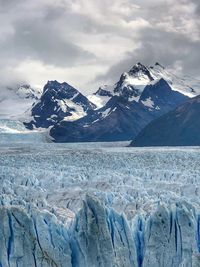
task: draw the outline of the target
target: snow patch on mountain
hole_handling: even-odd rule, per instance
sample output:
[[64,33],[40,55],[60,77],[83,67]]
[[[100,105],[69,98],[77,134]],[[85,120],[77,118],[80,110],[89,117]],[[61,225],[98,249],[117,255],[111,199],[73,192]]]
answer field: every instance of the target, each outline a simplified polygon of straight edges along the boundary
[[152,97],[148,97],[146,100],[142,101],[141,101],[143,105],[150,108],[154,108],[154,103],[151,98]]
[[150,72],[154,80],[162,78],[167,81],[172,88],[172,89],[188,96],[189,97],[193,97],[199,94],[200,94],[200,80],[187,76],[187,75],[183,77],[179,77],[173,73],[169,70],[165,68],[158,63],[157,62],[154,66],[150,66],[149,69]]
[[79,119],[87,115],[87,113],[82,106],[75,103],[71,100],[67,99],[63,102],[65,102],[65,107],[67,106],[73,111],[69,112],[72,114],[69,116],[64,117],[64,120],[67,121],[74,121]]
[[95,106],[96,104],[96,109],[98,109],[102,107],[108,102],[109,98],[108,96],[101,96],[103,95],[99,96],[101,95],[98,96],[94,94],[90,95],[87,96],[89,97],[87,97],[91,103],[92,102]]

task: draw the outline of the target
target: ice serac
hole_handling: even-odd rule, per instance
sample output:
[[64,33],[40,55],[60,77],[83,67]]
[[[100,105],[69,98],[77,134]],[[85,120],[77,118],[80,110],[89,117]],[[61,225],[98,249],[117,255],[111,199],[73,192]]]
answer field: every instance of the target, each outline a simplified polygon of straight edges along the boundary
[[40,267],[95,267],[97,266],[108,267],[179,267],[183,266],[188,267],[199,266],[199,218],[193,206],[187,203],[176,203],[172,206],[168,206],[159,204],[156,210],[152,213],[145,216],[135,216],[132,221],[128,221],[124,215],[122,215],[107,207],[97,199],[90,196],[86,196],[83,206],[76,216],[74,220],[70,225],[61,222],[52,214],[48,212],[41,212],[37,209],[13,207],[0,207],[0,238],[1,242],[0,259],[0,266],[7,267],[25,266]]
[[74,225],[72,243],[73,241],[73,254],[72,252],[74,266],[89,266],[93,267],[100,266],[111,267],[116,266],[136,267],[137,263],[136,248],[132,236],[132,234],[124,217],[111,210],[107,210],[99,201],[87,196],[82,209],[78,215]]
[[166,267],[179,266],[184,266],[193,267],[193,256],[198,254],[197,241],[196,243],[197,222],[192,207],[186,204],[182,203],[177,203],[176,206],[170,209],[164,206],[159,206],[154,214],[149,218],[145,235],[145,252],[143,264],[144,267],[151,266],[159,267],[162,266]]
[[76,120],[84,116],[91,110],[95,108],[95,105],[93,104],[83,95],[76,89],[67,83],[60,83],[56,81],[49,81],[44,87],[43,92],[40,99],[33,106],[31,110],[31,114],[32,118],[30,121],[24,123],[26,127],[30,129],[42,127],[40,128],[47,128],[62,120],[62,119],[71,121]]
[[145,87],[138,101],[134,100],[138,92],[132,87],[123,87],[123,91],[121,86],[115,88],[119,91],[119,95],[113,95],[110,99],[102,108],[92,111],[86,116],[74,122],[69,122],[64,120],[55,125],[50,131],[50,134],[55,142],[69,142],[114,141],[123,141],[132,139],[151,121],[156,118],[175,108],[189,99],[188,97],[178,92],[174,91],[164,79],[161,79]]
[[181,105],[174,110],[166,114],[147,125],[138,135],[133,141],[130,145],[137,146],[200,146],[200,124],[199,120],[200,104],[200,95],[194,98]]
[[52,215],[42,214],[38,211],[35,214],[33,210],[31,215],[25,210],[14,207],[0,207],[0,238],[1,242],[0,259],[0,266],[5,267],[18,267],[26,266],[39,267],[63,267],[67,266],[71,267],[71,259],[69,243],[67,240],[67,232],[56,220]]

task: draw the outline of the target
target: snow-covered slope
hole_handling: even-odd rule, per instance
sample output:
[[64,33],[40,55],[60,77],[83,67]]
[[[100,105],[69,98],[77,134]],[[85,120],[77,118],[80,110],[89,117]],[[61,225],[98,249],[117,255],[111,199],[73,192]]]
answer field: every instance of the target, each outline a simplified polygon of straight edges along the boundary
[[22,143],[20,144],[27,143],[43,143],[48,141],[47,134],[43,131],[33,131],[27,130],[22,122],[20,121],[8,119],[0,119],[0,145],[7,144]]
[[1,181],[0,194],[0,262],[3,267],[29,266],[34,267],[94,267],[98,266],[111,267],[198,267],[200,262],[200,185],[199,181],[200,169],[200,154],[199,149],[160,148],[152,149],[119,148],[113,147],[100,147],[93,148],[94,144],[85,146],[77,145],[42,144],[33,146],[28,145],[10,147],[6,145],[0,149],[0,177]]
[[95,103],[99,108],[104,104],[114,95],[127,95],[131,101],[132,100],[138,101],[141,94],[146,85],[147,85],[162,78],[168,82],[172,89],[186,95],[186,96],[193,97],[200,94],[200,80],[195,79],[186,75],[184,77],[180,77],[176,76],[173,72],[163,67],[161,64],[157,63],[152,66],[145,66],[140,63],[136,63],[128,72],[124,72],[117,83],[111,86],[104,85],[103,87],[100,87],[98,91],[94,94],[89,96],[89,99]]
[[183,77],[179,77],[172,72],[173,71],[168,70],[162,66],[158,63],[157,63],[153,66],[151,66],[148,68],[154,80],[157,79],[163,78],[164,79],[169,83],[172,88],[173,89],[190,97],[192,97],[196,96],[200,94],[200,80],[198,80],[194,78],[187,75],[186,75]]
[[25,84],[17,86],[10,88],[1,88],[0,93],[0,144],[13,143],[31,143],[46,142],[46,137],[44,132],[38,131],[39,132],[33,131],[28,131],[23,124],[24,120],[30,119],[29,111],[33,104],[38,101],[41,95],[41,91],[36,88],[32,88],[30,85]]
[[36,88],[33,88],[29,85],[24,84],[26,85],[21,85],[11,88],[1,88],[0,93],[0,118],[7,119],[24,119],[27,115],[24,113],[29,109],[30,109],[33,103],[38,100],[41,94],[40,90]]
[[96,106],[90,102],[87,98],[76,89],[70,85],[65,82],[64,83],[60,83],[56,81],[49,81],[44,87],[43,92],[40,99],[34,104],[31,110],[31,120],[25,122],[26,127],[30,129],[37,128],[47,128],[53,125],[61,120],[69,121],[73,121],[78,119],[86,115],[89,111],[93,110]]

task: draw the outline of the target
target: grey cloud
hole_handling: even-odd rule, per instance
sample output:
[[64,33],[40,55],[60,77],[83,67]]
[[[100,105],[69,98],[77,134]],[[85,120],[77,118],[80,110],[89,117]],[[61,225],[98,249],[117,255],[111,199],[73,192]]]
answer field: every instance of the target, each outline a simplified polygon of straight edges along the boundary
[[5,41],[0,47],[4,52],[9,46],[9,54],[11,51],[13,57],[17,57],[21,60],[28,58],[36,59],[40,60],[46,64],[61,66],[74,66],[78,61],[82,61],[90,59],[93,57],[92,53],[85,51],[77,45],[72,43],[58,34],[56,30],[49,26],[39,22],[27,23],[21,23],[17,26],[15,30],[15,34]]
[[[42,64],[59,69],[69,71],[73,80],[81,69],[84,73],[83,89],[89,83],[99,85],[107,80],[115,81],[123,71],[127,70],[138,61],[151,66],[156,60],[167,66],[173,66],[175,62],[179,61],[184,71],[198,77],[200,72],[200,55],[199,51],[200,45],[200,25],[199,21],[200,9],[200,0],[115,0],[111,6],[110,0],[73,0],[31,0],[0,0],[0,23],[5,26],[0,28],[0,80],[12,77],[16,77],[15,68],[27,60],[36,60]],[[36,76],[38,70],[33,70]],[[109,69],[105,73],[104,68]],[[24,72],[21,76],[28,74]],[[95,82],[93,79],[96,75]],[[120,56],[119,51],[122,51]]]
[[145,30],[142,37],[140,37],[141,46],[137,49],[132,52],[127,53],[126,57],[121,61],[111,67],[108,72],[102,75],[97,76],[97,81],[101,82],[105,80],[109,82],[116,81],[119,77],[120,74],[124,71],[128,71],[135,63],[140,62],[148,66],[158,62],[167,67],[172,67],[178,61],[181,65],[183,69],[183,73],[196,77],[200,78],[200,55],[199,50],[200,46],[199,42],[192,42],[186,38],[182,36],[178,36],[174,33],[167,33],[156,30]]
[[28,58],[37,59],[47,64],[61,66],[73,66],[77,63],[87,61],[94,57],[91,52],[86,51],[80,47],[76,44],[70,41],[70,35],[68,38],[67,31],[65,35],[58,27],[61,25],[55,23],[54,20],[58,20],[60,16],[64,14],[61,9],[55,8],[54,13],[45,12],[44,16],[41,18],[23,17],[15,22],[14,27],[14,34],[10,35],[5,41],[0,44],[0,52],[4,53],[4,57],[9,58],[10,56],[14,59],[23,60]]
[[[140,62],[146,65],[151,65],[159,61],[163,66],[172,67],[177,61],[181,65],[183,74],[185,73],[195,77],[200,78],[200,39],[195,40],[191,37],[194,31],[184,33],[184,27],[183,32],[176,30],[175,27],[180,28],[180,20],[183,24],[184,15],[186,18],[188,14],[180,14],[171,12],[172,6],[168,3],[164,2],[157,6],[156,3],[149,4],[149,9],[140,11],[142,16],[146,16],[148,14],[152,27],[141,29],[135,41],[140,44],[139,48],[127,53],[123,59],[116,64],[110,67],[110,69],[105,73],[96,77],[96,81],[101,82],[105,81],[110,82],[117,81],[120,74],[124,71],[128,71],[135,63]],[[157,27],[157,24],[164,21],[167,16],[171,16],[170,21],[174,27],[173,32],[169,24],[169,31],[167,28],[167,22],[165,28]],[[195,17],[195,13],[192,18],[194,25],[198,25],[199,21],[199,17]],[[181,4],[182,0],[178,1],[175,1],[173,8],[175,9],[177,5]],[[196,12],[200,5],[199,0],[192,0],[197,5]],[[198,31],[196,34],[200,36],[200,28],[197,27]],[[184,0],[186,6],[189,1]],[[146,7],[144,0],[143,3]],[[163,17],[164,13],[166,17]]]

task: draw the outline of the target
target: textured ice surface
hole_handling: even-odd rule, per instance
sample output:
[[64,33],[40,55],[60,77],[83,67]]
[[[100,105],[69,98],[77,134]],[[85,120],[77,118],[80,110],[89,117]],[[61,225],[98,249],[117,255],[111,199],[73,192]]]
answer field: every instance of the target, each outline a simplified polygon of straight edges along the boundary
[[0,149],[0,248],[0,266],[5,267],[40,267],[53,266],[94,267],[98,266],[111,267],[133,266],[142,267],[195,267],[200,266],[200,166],[200,148],[136,148],[122,147],[123,143],[85,144],[28,144],[2,145]]

